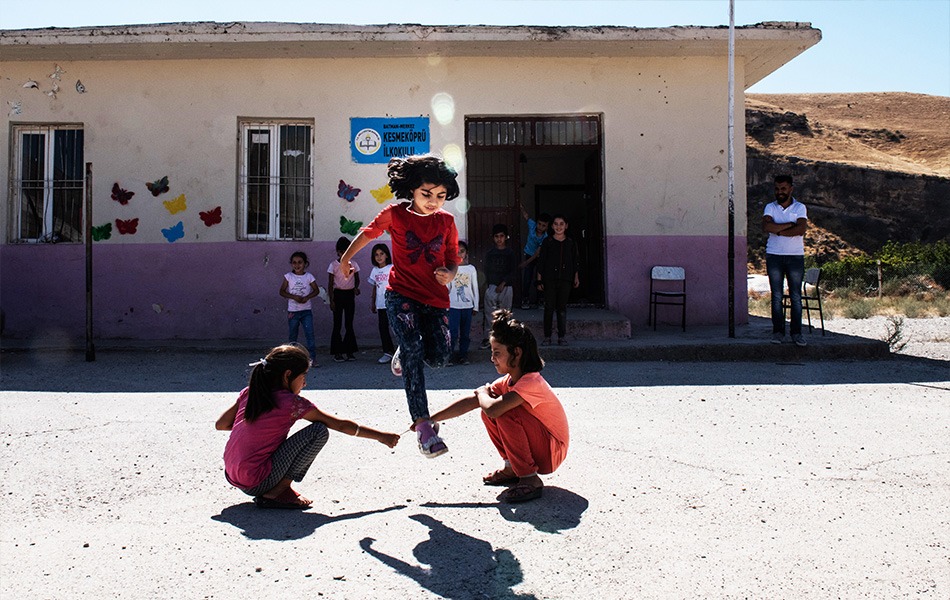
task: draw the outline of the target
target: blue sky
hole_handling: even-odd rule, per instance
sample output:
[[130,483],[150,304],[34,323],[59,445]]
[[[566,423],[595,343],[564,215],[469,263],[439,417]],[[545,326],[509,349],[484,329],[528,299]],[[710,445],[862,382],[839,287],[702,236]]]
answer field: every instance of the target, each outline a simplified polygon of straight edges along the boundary
[[[650,27],[728,24],[728,0],[402,0],[286,0],[276,3],[240,0],[160,0],[152,3],[123,0],[95,0],[89,3],[72,0],[10,0],[0,9],[0,29],[206,21],[268,21],[370,24],[388,23],[526,25],[612,25]],[[950,0],[735,0],[735,22],[739,25],[768,21],[809,21],[824,34],[821,42],[747,91],[757,93],[869,92],[896,91],[950,96]]]

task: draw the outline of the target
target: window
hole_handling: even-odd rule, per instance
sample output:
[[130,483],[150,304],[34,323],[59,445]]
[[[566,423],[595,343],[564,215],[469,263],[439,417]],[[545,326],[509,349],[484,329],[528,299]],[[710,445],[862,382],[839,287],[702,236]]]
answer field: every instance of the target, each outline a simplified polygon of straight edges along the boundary
[[312,123],[281,121],[243,121],[239,123],[241,140],[240,192],[241,237],[245,239],[311,240],[311,209],[312,167],[311,163]]
[[15,209],[15,239],[28,242],[78,242],[82,240],[82,214],[84,183],[83,129],[81,125],[13,125],[13,157],[14,163],[13,186]]

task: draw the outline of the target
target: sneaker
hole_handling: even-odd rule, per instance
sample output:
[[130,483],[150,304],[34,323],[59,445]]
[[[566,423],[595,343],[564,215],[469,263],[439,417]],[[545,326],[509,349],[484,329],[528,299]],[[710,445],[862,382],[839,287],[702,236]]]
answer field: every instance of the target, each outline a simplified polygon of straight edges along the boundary
[[356,361],[356,357],[351,353],[347,353],[345,359],[347,361]]
[[559,346],[566,346],[568,345],[568,341],[567,340],[563,338],[559,338],[558,343]]
[[388,353],[384,353],[378,360],[378,364],[385,364],[389,363],[392,359],[392,355]]
[[467,357],[465,357],[458,359],[455,364],[462,365],[467,365],[471,364]]
[[480,346],[481,349],[486,349],[490,348],[490,342],[487,338],[482,341],[482,342]]
[[552,343],[552,341],[550,337],[545,337],[547,338],[544,338],[541,344],[543,346],[550,346]]
[[342,354],[338,354],[334,356],[334,361],[337,362],[345,362],[345,360],[346,360]]
[[427,458],[434,458],[448,452],[447,446],[437,434],[437,426],[434,427],[432,421],[424,421],[416,427],[419,451]]
[[529,310],[530,308],[530,304],[527,302],[523,302],[521,305],[521,309],[524,310]]
[[797,347],[804,347],[808,345],[802,334],[796,334],[792,336],[792,340]]
[[401,349],[398,346],[392,358],[390,364],[393,375],[398,377],[402,375],[402,369],[400,357]]
[[784,338],[784,334],[779,332],[774,332],[772,335],[771,343],[774,344],[780,344],[783,342]]

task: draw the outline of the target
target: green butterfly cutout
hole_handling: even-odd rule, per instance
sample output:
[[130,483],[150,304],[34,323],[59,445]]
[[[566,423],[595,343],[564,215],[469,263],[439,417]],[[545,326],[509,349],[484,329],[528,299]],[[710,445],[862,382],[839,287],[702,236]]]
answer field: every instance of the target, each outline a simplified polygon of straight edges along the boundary
[[112,223],[106,223],[99,226],[92,226],[92,239],[95,241],[100,241],[112,238],[111,237],[112,229]]
[[345,216],[340,216],[340,231],[345,234],[352,235],[357,235],[359,231],[363,224],[361,221],[348,220]]

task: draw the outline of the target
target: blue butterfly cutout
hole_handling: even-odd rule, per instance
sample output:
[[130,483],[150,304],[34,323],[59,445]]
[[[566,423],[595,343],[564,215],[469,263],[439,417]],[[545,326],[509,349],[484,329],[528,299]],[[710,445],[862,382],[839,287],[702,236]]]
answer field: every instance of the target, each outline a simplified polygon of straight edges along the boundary
[[177,224],[169,228],[161,228],[162,233],[168,242],[172,243],[184,237],[183,222],[179,221]]
[[406,244],[409,251],[409,258],[411,263],[415,264],[424,252],[426,263],[435,263],[437,258],[436,254],[442,252],[443,239],[443,235],[440,234],[428,242],[423,242],[414,232],[410,231],[406,233]]
[[346,184],[343,180],[339,180],[338,197],[346,200],[349,202],[353,202],[358,194],[361,192],[361,188],[356,188],[350,185]]

